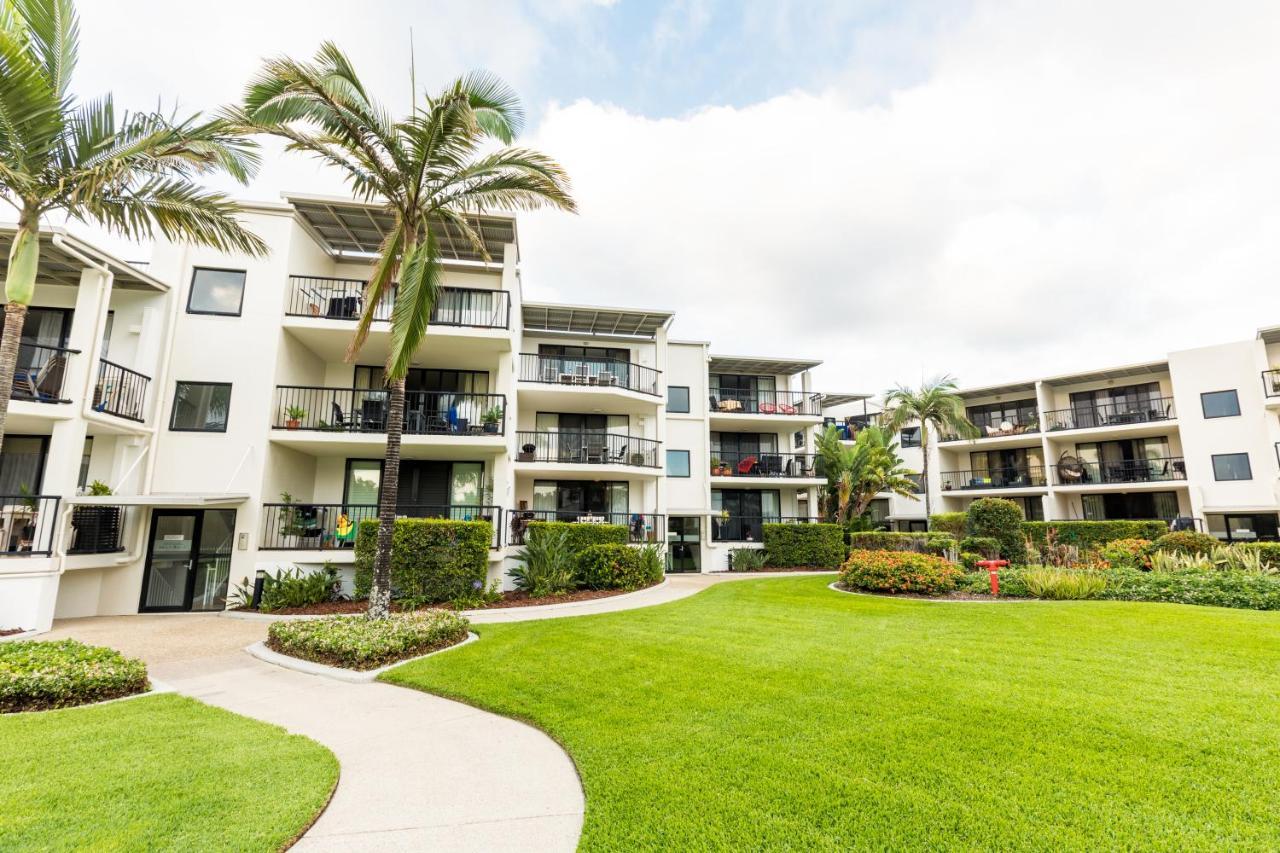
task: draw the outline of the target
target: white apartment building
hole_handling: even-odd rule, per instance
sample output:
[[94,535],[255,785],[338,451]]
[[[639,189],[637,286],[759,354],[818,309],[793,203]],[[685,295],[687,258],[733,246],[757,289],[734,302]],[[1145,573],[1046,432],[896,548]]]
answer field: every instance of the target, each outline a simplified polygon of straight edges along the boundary
[[[351,578],[355,525],[377,515],[388,401],[381,368],[388,351],[388,304],[355,359],[346,360],[371,260],[390,222],[376,207],[344,199],[289,194],[279,203],[243,204],[244,221],[272,247],[264,259],[160,241],[148,262],[128,263],[58,230],[45,234],[36,296],[26,325],[0,465],[0,627],[46,629],[55,617],[224,609],[233,584],[262,571],[335,565]],[[672,311],[531,302],[522,297],[516,219],[489,215],[477,218],[488,258],[446,233],[445,287],[407,381],[399,504],[402,515],[489,520],[494,526],[489,578],[504,581],[530,520],[622,523],[635,543],[666,542],[671,571],[723,571],[733,549],[759,547],[764,522],[814,520],[821,486],[814,459],[814,436],[826,417],[854,431],[873,416],[865,394],[821,393],[812,387],[813,360],[721,355],[706,342],[671,339]],[[964,395],[985,436],[974,441],[941,440],[928,449],[935,510],[962,509],[976,496],[1017,497],[1029,518],[1190,517],[1224,538],[1275,537],[1278,511],[1276,446],[1280,432],[1280,329],[1250,341],[1172,354],[1163,362],[968,390]],[[924,501],[883,495],[872,515],[899,530],[923,526]],[[907,464],[919,469],[924,450],[908,428],[900,438]],[[97,480],[111,487],[109,496],[84,493]],[[14,230],[0,228],[0,253]]]

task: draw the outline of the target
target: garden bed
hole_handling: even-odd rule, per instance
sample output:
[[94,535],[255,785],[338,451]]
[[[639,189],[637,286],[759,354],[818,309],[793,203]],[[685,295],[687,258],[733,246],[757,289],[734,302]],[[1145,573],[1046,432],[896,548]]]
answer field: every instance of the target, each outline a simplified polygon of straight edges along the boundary
[[853,588],[838,582],[831,585],[832,588],[842,592],[891,599],[902,599],[958,601],[1027,601],[1026,597],[1018,597],[1002,595],[998,597],[964,590],[955,590],[948,592],[936,594],[926,594],[907,592],[893,592],[875,591]]
[[86,645],[73,639],[54,641],[17,641],[0,644],[0,713],[31,711],[70,707],[124,697],[148,691],[151,687],[144,662],[126,657],[114,649]]
[[323,619],[274,622],[268,630],[266,647],[279,654],[343,669],[362,671],[374,669],[456,645],[467,639],[469,623],[466,619],[450,611],[436,609],[407,613],[397,613],[384,620],[371,620],[361,616],[335,616]]

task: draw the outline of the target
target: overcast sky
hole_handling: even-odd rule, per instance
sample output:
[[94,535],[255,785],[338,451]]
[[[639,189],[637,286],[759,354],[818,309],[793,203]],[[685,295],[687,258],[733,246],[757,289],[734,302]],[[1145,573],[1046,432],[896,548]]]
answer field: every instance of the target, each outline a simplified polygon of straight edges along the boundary
[[[371,87],[398,111],[409,102],[409,27],[414,29],[419,87],[434,88],[464,70],[482,66],[503,75],[525,98],[530,121],[524,140],[557,157],[572,175],[582,214],[525,214],[519,223],[528,298],[675,309],[677,337],[712,340],[715,352],[817,357],[822,390],[873,390],[947,371],[969,385],[1148,359],[1176,349],[1253,336],[1256,327],[1280,322],[1280,4],[1272,2],[931,3],[875,2],[587,2],[305,2],[224,0],[189,17],[171,0],[81,1],[83,55],[76,88],[85,97],[111,90],[126,106],[207,109],[234,99],[265,55],[309,56],[322,39],[333,38],[349,53]],[[260,177],[240,196],[271,200],[283,191],[342,192],[342,183],[304,160],[270,154]]]

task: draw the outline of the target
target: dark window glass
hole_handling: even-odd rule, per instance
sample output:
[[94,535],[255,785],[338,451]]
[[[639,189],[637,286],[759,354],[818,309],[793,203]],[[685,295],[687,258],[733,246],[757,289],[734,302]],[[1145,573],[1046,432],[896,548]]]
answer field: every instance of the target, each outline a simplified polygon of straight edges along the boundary
[[1232,453],[1230,454],[1216,454],[1212,456],[1212,461],[1215,479],[1220,481],[1243,480],[1252,480],[1250,461],[1247,453]]
[[231,390],[231,383],[181,382],[177,383],[170,428],[174,431],[193,431],[226,432]]
[[1241,413],[1236,389],[1221,391],[1201,393],[1202,410],[1205,418],[1215,418],[1237,416]]
[[3,452],[0,456],[0,495],[7,497],[19,496],[25,493],[33,495],[40,495],[47,452],[48,438],[43,436],[7,435],[4,439]]
[[917,426],[903,428],[900,433],[900,447],[905,448],[913,448],[921,446],[921,428]]
[[690,451],[686,450],[676,450],[670,449],[666,451],[666,458],[667,476],[686,478],[691,476],[690,469]]
[[197,268],[193,271],[193,278],[187,306],[188,313],[239,316],[241,312],[246,271]]
[[668,386],[668,401],[667,408],[668,412],[681,413],[686,413],[690,412],[690,390],[688,386]]

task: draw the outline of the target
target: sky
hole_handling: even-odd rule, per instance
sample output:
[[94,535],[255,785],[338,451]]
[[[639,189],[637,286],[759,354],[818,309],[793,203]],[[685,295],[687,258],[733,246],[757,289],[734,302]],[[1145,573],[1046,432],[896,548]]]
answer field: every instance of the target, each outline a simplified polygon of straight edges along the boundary
[[[497,72],[521,93],[529,118],[521,142],[544,150],[567,167],[581,212],[521,214],[522,278],[527,298],[675,310],[674,338],[712,340],[714,353],[820,358],[817,389],[875,392],[948,372],[968,386],[1147,360],[1175,350],[1245,338],[1280,318],[1280,5],[1273,2],[796,2],[792,0],[569,0],[466,2],[222,1],[195,18],[160,0],[81,0],[83,56],[75,88],[84,98],[110,91],[123,106],[195,112],[233,101],[267,55],[310,56],[322,40],[333,39],[348,53],[371,89],[398,113],[410,104],[410,45],[419,89],[434,89],[473,67]],[[282,191],[342,193],[342,181],[303,158],[269,147],[263,169],[248,188],[217,185],[247,199],[277,199]]]

